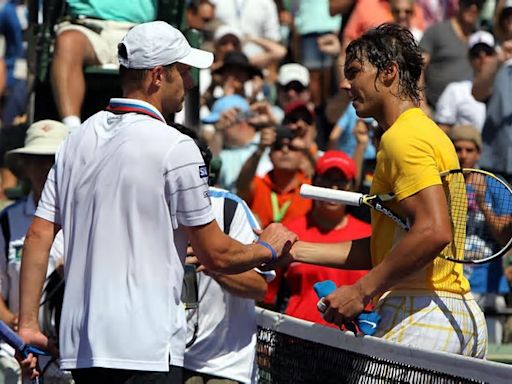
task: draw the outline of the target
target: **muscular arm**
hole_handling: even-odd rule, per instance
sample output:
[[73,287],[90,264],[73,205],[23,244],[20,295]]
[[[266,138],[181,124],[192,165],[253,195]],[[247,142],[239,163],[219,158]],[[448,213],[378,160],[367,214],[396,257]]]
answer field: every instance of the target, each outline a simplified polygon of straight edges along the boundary
[[442,186],[436,185],[424,189],[412,196],[401,201],[400,205],[411,224],[410,230],[404,236],[401,241],[394,246],[384,260],[356,283],[359,287],[360,291],[367,300],[382,294],[391,288],[404,278],[415,272],[424,268],[430,264],[452,239],[452,232],[447,203]]
[[336,268],[352,270],[361,270],[370,269],[372,266],[370,254],[370,237],[366,238],[338,243],[312,243],[300,241],[296,242],[291,251],[291,255],[294,261]]
[[[184,227],[198,259],[205,268],[217,272],[232,274],[244,272],[268,262],[273,258],[270,250],[260,244],[256,244],[244,245],[226,235],[220,229],[216,221],[214,220],[209,223],[204,225],[192,227]],[[278,255],[289,246],[288,242],[293,243],[296,239],[296,235],[292,233],[279,224],[270,224],[260,235],[260,239],[270,244],[276,251]]]
[[246,161],[243,165],[239,174],[238,178],[236,182],[237,193],[239,197],[240,197],[249,204],[251,203],[252,199],[251,195],[252,193],[252,181],[256,174],[259,162],[264,152],[264,148],[258,148]]
[[205,273],[215,279],[225,290],[234,295],[239,297],[261,301],[264,297],[267,291],[267,283],[263,275],[253,270],[239,274],[233,275],[218,274],[205,271]]
[[34,330],[39,330],[38,318],[40,298],[46,275],[50,250],[55,236],[59,229],[59,226],[49,221],[35,216],[28,230],[23,247],[23,253],[20,276],[20,328],[28,328]]

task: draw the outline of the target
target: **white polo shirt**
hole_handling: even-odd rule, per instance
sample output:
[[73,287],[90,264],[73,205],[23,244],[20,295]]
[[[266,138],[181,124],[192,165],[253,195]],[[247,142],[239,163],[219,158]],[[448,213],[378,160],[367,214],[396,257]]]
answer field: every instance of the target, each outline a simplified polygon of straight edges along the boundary
[[152,371],[168,371],[170,362],[180,365],[170,354],[175,329],[170,323],[183,316],[180,298],[187,239],[182,227],[203,225],[214,220],[208,195],[207,173],[199,151],[193,140],[166,125],[162,115],[151,104],[131,99],[112,99],[108,109],[95,114],[69,135],[58,152],[55,165],[50,172],[35,216],[62,224],[64,235],[66,287],[63,306],[60,334],[61,368],[68,369],[95,367]]
[[[252,383],[255,379],[256,325],[254,300],[238,297],[228,292],[212,278],[200,272],[197,276],[199,308],[187,311],[188,323],[188,341],[193,338],[195,324],[197,324],[196,340],[185,352],[184,367],[190,370],[233,380],[242,383]],[[257,221],[245,202],[237,196],[225,190],[210,187],[209,193],[212,203],[212,208],[219,226],[224,230],[224,203],[226,199],[233,200],[237,203],[230,227],[229,236],[245,244],[252,244],[257,238],[253,229],[260,229]],[[275,271],[259,272],[269,281],[275,277]]]

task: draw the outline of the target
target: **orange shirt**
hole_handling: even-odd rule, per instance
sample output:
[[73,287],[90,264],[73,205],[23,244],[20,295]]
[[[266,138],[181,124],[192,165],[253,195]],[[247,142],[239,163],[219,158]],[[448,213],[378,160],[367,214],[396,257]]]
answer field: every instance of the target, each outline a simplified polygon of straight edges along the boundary
[[[386,22],[393,22],[393,17],[390,10],[389,0],[358,0],[356,5],[352,13],[349,18],[343,35],[350,41],[357,39],[368,30]],[[425,30],[425,22],[422,8],[415,4],[415,10],[412,21],[412,25],[422,31]]]
[[[272,170],[263,177],[255,177],[252,182],[252,188],[251,201],[248,202],[249,207],[258,219],[262,227],[264,227],[273,222],[281,222],[297,218],[306,215],[312,205],[312,200],[300,198],[300,186],[305,183],[311,185],[311,179],[306,176],[301,172],[297,173],[295,186],[288,191],[281,191],[278,187],[274,185],[270,177]],[[272,204],[272,199],[276,200],[276,203]]]

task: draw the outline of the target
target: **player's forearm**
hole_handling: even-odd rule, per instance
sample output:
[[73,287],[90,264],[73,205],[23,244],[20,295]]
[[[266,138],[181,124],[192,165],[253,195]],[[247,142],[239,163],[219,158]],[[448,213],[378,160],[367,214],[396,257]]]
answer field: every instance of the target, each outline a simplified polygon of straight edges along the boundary
[[294,244],[292,250],[293,260],[304,263],[351,270],[363,270],[371,268],[370,245],[370,238],[365,238],[357,240],[338,243],[312,243],[300,241]]
[[366,298],[371,298],[381,295],[412,274],[430,265],[439,254],[449,243],[451,239],[451,235],[432,226],[425,226],[421,228],[412,228],[402,239],[389,253],[380,264],[371,269],[369,273],[360,279],[357,283]]
[[214,274],[211,275],[226,291],[238,297],[250,299],[257,301],[263,300],[263,298],[267,291],[267,283],[264,277],[257,272],[253,270],[234,275]]
[[38,321],[39,303],[48,265],[49,252],[53,239],[52,234],[47,232],[39,232],[33,229],[33,225],[29,228],[24,244],[20,275],[20,309],[19,318],[20,328],[24,328],[39,329]]
[[247,271],[271,261],[272,259],[272,254],[269,249],[260,244],[244,245],[233,239],[231,243],[227,248],[218,248],[211,251],[207,260],[203,262],[206,268],[215,272],[227,274],[238,274]]

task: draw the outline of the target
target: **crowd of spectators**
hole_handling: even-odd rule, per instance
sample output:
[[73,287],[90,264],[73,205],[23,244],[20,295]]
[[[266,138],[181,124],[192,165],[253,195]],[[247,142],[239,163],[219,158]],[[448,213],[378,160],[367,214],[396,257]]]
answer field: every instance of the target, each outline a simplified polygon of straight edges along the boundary
[[[409,28],[424,53],[423,97],[422,106],[454,142],[462,166],[479,167],[491,171],[512,183],[512,0],[186,0],[183,28],[199,31],[201,47],[215,53],[214,65],[198,73],[199,106],[187,104],[185,109],[198,107],[200,124],[193,128],[211,150],[220,173],[215,186],[236,194],[245,201],[262,227],[280,221],[307,241],[331,242],[364,237],[370,235],[369,212],[336,204],[314,203],[299,196],[300,185],[305,183],[338,189],[368,191],[378,149],[379,129],[373,119],[359,119],[347,96],[337,86],[344,76],[343,65],[348,44],[371,28],[385,22],[395,22]],[[49,77],[59,118],[70,131],[82,122],[81,110],[87,85],[83,67],[93,65],[113,68],[117,66],[117,43],[134,24],[156,19],[162,12],[158,0],[133,0],[128,8],[113,0],[67,0],[67,14],[56,24]],[[27,27],[26,6],[20,1],[0,0],[0,32],[4,38],[4,53],[0,63],[0,122],[2,129],[30,123],[26,44],[21,36]],[[321,267],[292,264],[287,270],[279,271],[260,304],[305,319],[323,323],[314,304],[312,284],[321,279],[333,279],[337,285],[351,284],[365,272],[343,272]],[[512,305],[509,287],[512,281],[512,259],[511,255],[487,267],[467,271],[484,310],[498,311]],[[7,238],[4,231],[0,238],[5,254],[0,259],[0,318],[16,328],[16,306],[9,302],[7,275],[12,263],[18,263],[15,250],[23,236]],[[22,188],[33,180],[2,161],[0,195],[3,205],[9,204],[26,190],[33,191],[24,202],[37,203],[36,189]],[[506,342],[506,321],[501,317],[489,322],[493,343]],[[3,152],[14,148],[7,135],[1,134]],[[184,123],[186,111],[171,117],[178,123]],[[36,167],[39,157],[28,156],[27,166]],[[48,164],[44,160],[39,166],[46,171]],[[10,212],[8,207],[0,216],[0,220]]]

